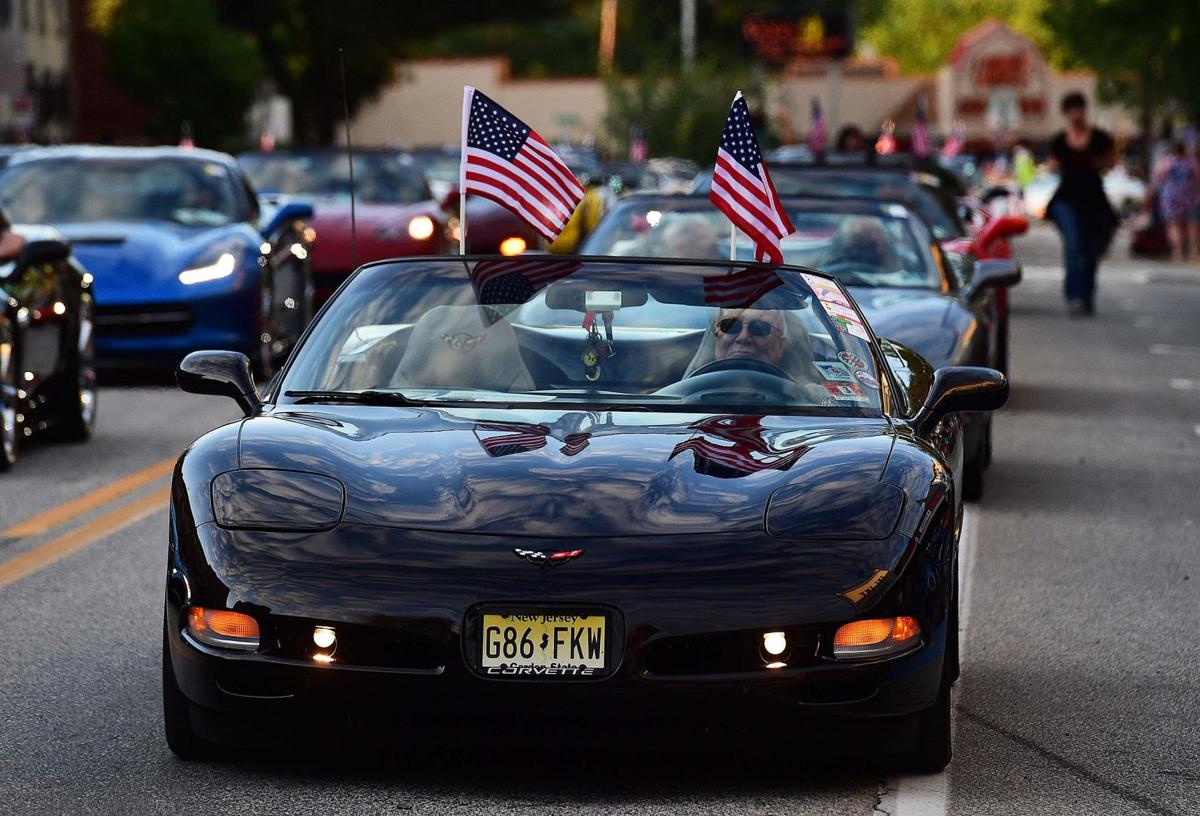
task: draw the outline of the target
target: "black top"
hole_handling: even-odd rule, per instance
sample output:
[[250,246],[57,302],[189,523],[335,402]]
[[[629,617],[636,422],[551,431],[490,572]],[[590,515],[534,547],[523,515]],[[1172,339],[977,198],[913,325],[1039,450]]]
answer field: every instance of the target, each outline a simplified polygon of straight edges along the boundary
[[1103,129],[1093,128],[1090,140],[1084,149],[1076,150],[1069,145],[1065,131],[1060,133],[1051,141],[1051,155],[1057,160],[1061,179],[1050,205],[1061,200],[1073,206],[1081,218],[1090,225],[1110,228],[1116,221],[1116,216],[1109,203],[1103,187],[1101,173],[1114,146],[1113,138]]

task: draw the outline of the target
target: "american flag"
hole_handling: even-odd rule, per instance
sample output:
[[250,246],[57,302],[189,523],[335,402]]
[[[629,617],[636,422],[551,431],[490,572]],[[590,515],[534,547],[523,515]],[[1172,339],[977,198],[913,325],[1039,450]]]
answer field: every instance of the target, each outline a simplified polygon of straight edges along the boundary
[[924,95],[917,97],[915,119],[912,137],[912,148],[914,155],[921,159],[930,156],[931,149]]
[[550,284],[568,277],[582,266],[579,262],[554,259],[543,256],[526,256],[511,259],[477,262],[471,274],[471,280],[481,305],[524,304],[538,292]]
[[591,434],[588,432],[576,432],[566,435],[563,440],[564,444],[560,447],[559,452],[567,456],[573,456],[578,454],[588,447]]
[[[550,430],[545,425],[534,425],[519,423],[477,423],[474,432],[481,446],[489,457],[498,458],[518,453],[534,451],[545,447]],[[480,437],[480,431],[504,431],[502,435],[496,436]]]
[[703,283],[706,304],[735,309],[749,308],[768,292],[782,284],[782,280],[774,270],[759,268],[745,268],[731,273],[705,276]]
[[808,146],[815,153],[821,153],[825,150],[827,135],[820,102],[817,97],[813,97],[811,103],[811,125],[808,137]]
[[464,144],[460,173],[463,196],[470,193],[489,198],[514,212],[551,242],[558,236],[584,195],[584,189],[565,164],[536,132],[485,95],[468,85],[464,90],[462,137]]
[[[765,438],[759,417],[737,416],[717,416],[704,419],[691,425],[698,435],[676,445],[668,458],[671,459],[689,449],[694,455],[694,467],[695,471],[722,478],[735,478],[770,469],[787,471],[811,448],[803,445],[793,448],[777,449]],[[733,443],[727,446],[719,442]]]
[[762,158],[751,124],[747,104],[739,91],[733,103],[718,150],[710,196],[711,200],[737,227],[750,236],[755,245],[756,260],[783,263],[780,240],[795,231],[781,203]]

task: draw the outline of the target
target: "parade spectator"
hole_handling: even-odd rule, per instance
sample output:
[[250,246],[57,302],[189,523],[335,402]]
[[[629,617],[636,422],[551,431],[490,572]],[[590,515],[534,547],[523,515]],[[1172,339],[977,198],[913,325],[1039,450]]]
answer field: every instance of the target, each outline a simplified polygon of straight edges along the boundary
[[1182,142],[1177,141],[1172,146],[1171,152],[1163,159],[1155,175],[1155,185],[1160,213],[1164,223],[1171,252],[1171,260],[1178,262],[1197,252],[1200,232],[1196,219],[1197,213],[1197,170],[1193,159]]
[[1063,97],[1060,107],[1068,126],[1051,141],[1051,168],[1060,174],[1060,183],[1047,209],[1048,218],[1057,224],[1063,240],[1065,274],[1064,291],[1070,315],[1076,317],[1093,315],[1098,263],[1116,228],[1117,218],[1109,203],[1103,187],[1102,173],[1112,166],[1114,159],[1114,141],[1107,132],[1090,124],[1087,119],[1087,104],[1083,94],[1072,92]]

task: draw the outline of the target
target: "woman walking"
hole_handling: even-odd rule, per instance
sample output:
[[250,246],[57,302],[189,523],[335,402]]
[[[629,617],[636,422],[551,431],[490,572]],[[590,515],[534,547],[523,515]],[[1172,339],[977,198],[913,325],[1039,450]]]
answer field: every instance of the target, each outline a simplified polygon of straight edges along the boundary
[[1182,262],[1189,255],[1200,251],[1197,242],[1200,231],[1196,220],[1197,210],[1197,173],[1195,164],[1182,142],[1174,142],[1170,154],[1164,158],[1156,176],[1159,210],[1165,224],[1167,236],[1171,251],[1171,261]]
[[1073,91],[1062,98],[1061,109],[1068,126],[1051,142],[1051,165],[1060,173],[1060,183],[1047,209],[1048,217],[1057,224],[1063,239],[1065,268],[1064,293],[1071,317],[1088,316],[1094,314],[1094,296],[1098,263],[1116,228],[1117,218],[1109,203],[1103,187],[1101,173],[1113,165],[1114,141],[1108,133],[1091,125],[1087,119],[1086,101],[1082,94]]

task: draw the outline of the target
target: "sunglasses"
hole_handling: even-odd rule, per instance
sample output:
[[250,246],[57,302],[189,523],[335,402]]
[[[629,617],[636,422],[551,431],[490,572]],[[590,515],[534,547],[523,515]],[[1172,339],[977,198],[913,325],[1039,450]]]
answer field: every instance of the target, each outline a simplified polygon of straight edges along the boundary
[[746,321],[740,318],[727,318],[719,321],[717,327],[721,333],[728,335],[740,335],[744,329],[748,328],[750,335],[757,338],[767,337],[775,330],[775,326],[767,321],[759,319],[753,319]]

